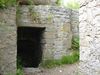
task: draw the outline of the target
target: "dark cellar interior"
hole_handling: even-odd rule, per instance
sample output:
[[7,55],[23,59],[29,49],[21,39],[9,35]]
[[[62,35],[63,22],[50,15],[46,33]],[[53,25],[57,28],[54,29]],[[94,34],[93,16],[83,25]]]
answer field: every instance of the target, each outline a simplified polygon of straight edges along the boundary
[[43,53],[42,49],[41,40],[43,37],[43,33],[45,28],[33,27],[18,27],[17,30],[17,64],[21,64],[23,68],[24,67],[36,67],[34,68],[38,67],[42,59],[42,53]]

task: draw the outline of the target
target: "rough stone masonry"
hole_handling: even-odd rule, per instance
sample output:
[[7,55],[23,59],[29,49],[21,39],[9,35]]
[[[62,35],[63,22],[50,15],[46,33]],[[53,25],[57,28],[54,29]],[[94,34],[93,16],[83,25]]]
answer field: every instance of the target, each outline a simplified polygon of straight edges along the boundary
[[16,38],[17,34],[16,36],[16,28],[17,30],[16,23],[16,9],[13,7],[10,8],[1,10],[0,11],[0,75],[4,75],[11,74],[9,73],[15,74],[16,70],[16,57],[17,53],[16,55],[17,51]]
[[82,0],[81,2],[80,0],[81,7],[79,11],[79,16],[80,14],[79,19],[80,25],[79,25],[80,45],[80,67],[79,69],[81,73],[80,75],[100,75],[100,0]]
[[19,13],[16,13],[20,15],[17,19],[17,25],[20,27],[26,26],[35,27],[45,27],[44,35],[43,37],[45,38],[41,39],[44,41],[42,41],[43,43],[41,44],[44,44],[43,55],[44,60],[49,59],[59,59],[68,52],[68,50],[71,46],[71,40],[72,36],[71,27],[71,23],[70,25],[71,19],[70,21],[71,10],[59,7],[53,6],[43,5],[39,5],[41,6],[30,6],[32,7],[27,6],[23,6],[19,8]]
[[[50,5],[45,5],[31,6],[27,6],[23,5],[23,6],[18,7],[17,12],[15,7],[13,7],[5,9],[0,9],[0,73],[3,75],[11,74],[15,75],[16,71],[16,63],[17,57],[16,59],[17,53],[17,27],[22,27],[26,26],[31,27],[45,27],[44,36],[42,39],[42,44],[44,45],[43,52],[43,60],[50,59],[59,59],[64,55],[65,55],[69,53],[69,48],[71,48],[71,43],[72,35],[74,36],[78,35],[78,16],[77,17],[76,14],[78,15],[78,13],[76,10],[75,12],[69,9],[68,9],[61,7]],[[75,23],[75,29],[72,30],[72,25],[73,27]],[[73,19],[70,18],[74,17],[73,18]],[[75,14],[75,17],[74,15]]]

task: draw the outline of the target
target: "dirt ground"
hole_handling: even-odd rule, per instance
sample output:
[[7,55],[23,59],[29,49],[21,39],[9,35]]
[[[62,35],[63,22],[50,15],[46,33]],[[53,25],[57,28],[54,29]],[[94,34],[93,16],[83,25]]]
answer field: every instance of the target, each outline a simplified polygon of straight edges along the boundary
[[24,68],[25,75],[78,75],[78,63],[74,63],[76,64],[65,65],[58,67],[57,67],[50,69],[45,69],[41,68],[40,69],[38,68],[34,68],[36,69],[31,68],[27,69],[29,68],[25,69]]

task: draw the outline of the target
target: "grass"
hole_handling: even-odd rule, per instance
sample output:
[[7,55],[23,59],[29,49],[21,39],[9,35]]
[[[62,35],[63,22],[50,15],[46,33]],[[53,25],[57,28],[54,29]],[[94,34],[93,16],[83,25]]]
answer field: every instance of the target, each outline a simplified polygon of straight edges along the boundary
[[[43,61],[40,66],[41,66],[45,68],[51,68],[59,66],[66,64],[72,64],[78,61],[79,61],[79,38],[75,37],[77,38],[73,38],[72,41],[72,48],[71,48],[73,52],[70,54],[62,57],[61,59],[57,60],[54,59],[48,60]],[[18,69],[17,70],[17,75],[23,75],[23,71],[21,63],[21,60],[18,56],[17,60],[18,58],[17,65]]]
[[50,60],[46,60],[41,63],[41,66],[45,68],[52,68],[58,66],[60,66],[66,64],[72,64],[78,61],[79,61],[79,39],[80,38],[76,37],[72,39],[72,45],[71,50],[74,51],[70,54],[62,57],[61,59],[57,60],[52,59]]
[[50,59],[52,60],[46,60],[41,63],[41,66],[44,68],[51,68],[62,65],[63,64],[59,61],[61,60],[56,60]]
[[62,57],[61,59],[57,60],[52,59],[50,60],[46,60],[41,63],[41,66],[45,68],[52,68],[58,66],[60,66],[66,64],[72,64],[78,61],[79,59],[79,52],[78,51],[74,51],[71,55],[67,55]]
[[79,59],[79,53],[80,52],[76,51],[71,54],[72,55],[63,56],[61,60],[62,64],[72,64],[78,61]]

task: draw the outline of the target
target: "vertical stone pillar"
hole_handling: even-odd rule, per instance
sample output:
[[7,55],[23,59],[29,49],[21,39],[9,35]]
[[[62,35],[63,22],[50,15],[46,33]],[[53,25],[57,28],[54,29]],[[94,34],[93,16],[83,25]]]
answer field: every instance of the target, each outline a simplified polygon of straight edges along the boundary
[[80,24],[79,28],[81,29],[79,29],[80,33],[80,72],[81,74],[79,75],[100,75],[100,0],[83,0],[82,4],[81,2],[80,14],[79,18],[80,20]]
[[17,8],[12,7],[14,8],[0,9],[0,75],[9,75],[7,74],[12,75],[17,75],[15,74],[16,72],[16,58],[17,50],[16,45],[17,47],[16,42],[16,10],[15,9]]

